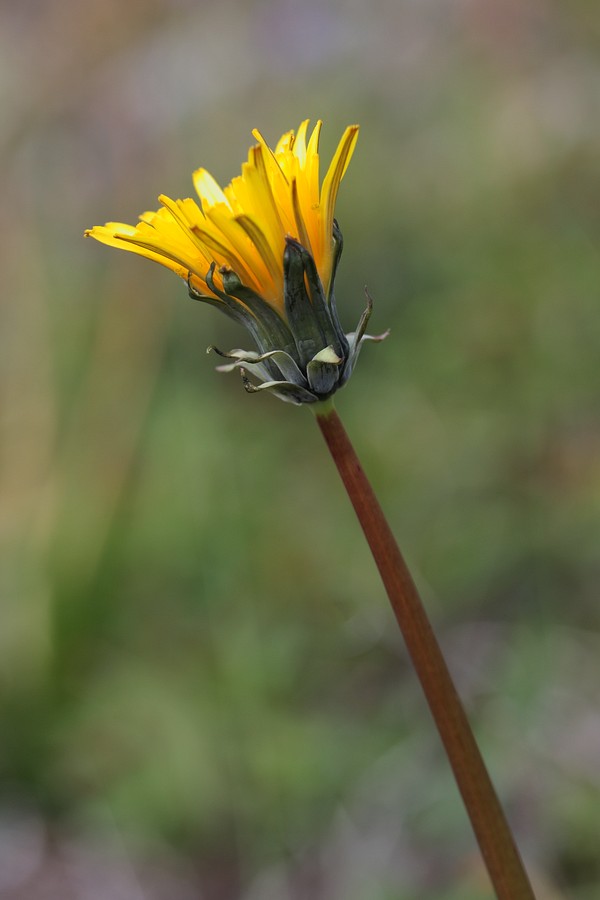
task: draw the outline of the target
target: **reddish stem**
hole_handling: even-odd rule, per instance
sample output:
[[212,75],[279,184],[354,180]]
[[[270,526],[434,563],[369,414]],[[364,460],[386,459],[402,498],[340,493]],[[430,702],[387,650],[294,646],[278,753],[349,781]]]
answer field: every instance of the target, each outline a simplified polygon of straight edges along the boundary
[[381,508],[339,417],[332,407],[321,413],[317,412],[317,421],[342,479],[373,555],[445,749],[473,828],[492,883],[499,900],[532,900],[534,895],[516,845],[438,643],[412,578]]

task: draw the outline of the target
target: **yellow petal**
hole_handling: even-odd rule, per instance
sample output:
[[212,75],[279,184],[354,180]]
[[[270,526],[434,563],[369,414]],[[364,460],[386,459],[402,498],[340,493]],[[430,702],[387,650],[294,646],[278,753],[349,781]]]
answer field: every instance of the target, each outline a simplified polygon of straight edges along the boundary
[[352,156],[358,136],[359,126],[354,124],[346,129],[340,141],[323,182],[320,195],[321,217],[321,252],[324,258],[330,257],[335,204],[340,183]]
[[[248,235],[252,241],[260,255],[270,275],[276,289],[283,285],[283,261],[277,259],[269,242],[258,223],[248,216],[243,215],[236,218],[236,220]],[[278,305],[283,306],[283,296],[277,297]]]
[[[322,122],[318,120],[308,138],[309,120],[303,120],[296,132],[285,132],[272,150],[258,130],[252,132],[259,144],[251,147],[241,173],[222,189],[204,167],[197,170],[192,175],[200,203],[188,198],[177,201],[161,194],[159,210],[143,212],[136,227],[114,222],[90,229],[86,234],[108,245],[131,251],[160,263],[186,278],[190,271],[202,291],[208,291],[205,276],[211,264],[226,265],[236,272],[244,284],[280,310],[283,306],[283,259],[286,235],[294,236],[312,254],[325,289],[329,288],[332,264],[332,238],[334,210],[340,183],[352,155],[357,137],[358,125],[347,128],[339,143],[322,185],[319,176],[319,144]],[[217,286],[221,283],[215,272]]]
[[203,167],[193,172],[192,176],[195,188],[202,203],[210,206],[219,203],[228,203],[227,199],[223,191],[214,178]]
[[266,280],[270,280],[270,275],[259,252],[237,220],[230,215],[229,208],[222,204],[218,204],[208,209],[207,218],[217,231],[221,233],[243,263],[246,271],[251,274],[248,285],[261,294],[261,286]]
[[277,144],[275,149],[275,153],[277,154],[291,148],[294,142],[294,133],[292,129],[282,135]]
[[304,167],[306,159],[306,134],[309,122],[307,118],[299,126],[293,148],[293,153],[297,158],[302,168]]
[[311,240],[302,211],[299,197],[297,180],[295,177],[292,182],[292,201],[298,239],[303,246],[312,254],[312,244]]
[[[163,248],[139,243],[135,235],[135,228],[121,223],[108,223],[104,226],[95,226],[85,232],[85,237],[92,237],[100,242],[113,247],[129,251],[158,263],[169,269],[186,280],[191,269],[181,260],[171,257]],[[198,273],[194,273],[201,284],[201,290],[208,291],[207,287],[203,277]]]

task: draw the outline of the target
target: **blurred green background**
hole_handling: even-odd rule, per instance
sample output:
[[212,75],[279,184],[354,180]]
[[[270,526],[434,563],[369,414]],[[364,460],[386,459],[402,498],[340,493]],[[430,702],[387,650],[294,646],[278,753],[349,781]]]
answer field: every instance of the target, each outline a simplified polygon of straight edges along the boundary
[[238,346],[248,339],[214,311],[188,301],[183,283],[155,265],[82,239],[83,228],[112,219],[131,222],[162,193],[189,196],[192,169],[204,164],[222,184],[238,173],[256,125],[271,142],[306,117],[325,119],[321,157],[328,160],[346,123],[363,126],[337,209],[346,247],[336,290],[342,319],[350,331],[362,310],[365,282],[376,300],[372,331],[393,330],[385,344],[368,346],[337,405],[415,573],[541,898],[593,899],[600,889],[599,534],[600,20],[596,3],[501,0],[343,2],[339,0],[81,2],[0,4],[1,308],[0,603],[0,899],[13,900],[484,900],[490,896],[466,818],[366,547],[310,414],[263,395],[247,397],[237,377],[216,375],[206,345]]

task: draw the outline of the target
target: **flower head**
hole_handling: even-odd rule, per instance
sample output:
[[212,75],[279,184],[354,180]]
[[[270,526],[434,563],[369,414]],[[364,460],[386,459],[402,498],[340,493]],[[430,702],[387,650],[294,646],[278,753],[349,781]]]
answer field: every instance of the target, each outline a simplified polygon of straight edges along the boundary
[[[343,241],[333,214],[339,186],[353,153],[359,126],[349,126],[344,132],[321,185],[319,177],[319,120],[307,141],[308,120],[302,123],[297,132],[286,132],[272,151],[258,130],[252,133],[258,143],[251,147],[241,174],[222,190],[205,168],[194,171],[193,180],[201,204],[193,199],[173,200],[161,194],[159,211],[142,213],[136,226],[112,222],[89,229],[85,234],[116,248],[129,250],[167,266],[187,281],[190,295],[217,307],[251,331],[258,351],[217,352],[233,361],[219,370],[240,368],[248,391],[267,389],[293,403],[314,402],[328,397],[348,379],[362,341],[371,307],[370,303],[355,333],[346,336],[339,325],[332,288]],[[260,385],[249,382],[245,372],[255,375]]]

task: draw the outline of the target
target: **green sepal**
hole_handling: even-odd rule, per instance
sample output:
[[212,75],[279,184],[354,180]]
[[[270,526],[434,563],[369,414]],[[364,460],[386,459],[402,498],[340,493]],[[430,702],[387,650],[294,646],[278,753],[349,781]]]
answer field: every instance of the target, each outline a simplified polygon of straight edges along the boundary
[[339,226],[337,219],[333,218],[333,247],[332,268],[329,287],[328,302],[331,302],[333,294],[335,278],[343,250],[343,235]]
[[331,316],[331,312],[313,256],[300,244],[288,236],[287,241],[288,245],[292,245],[300,255],[305,273],[305,282],[308,288],[313,313],[324,339],[325,344],[333,346],[337,354],[342,357],[346,355],[348,347],[344,333],[336,317]]
[[[260,321],[248,307],[234,297],[219,289],[214,282],[214,271],[217,264],[213,262],[208,270],[205,280],[211,291],[219,297],[223,304],[218,307],[228,311],[231,317],[236,319],[251,335],[260,351],[269,350],[268,337]],[[272,378],[276,373],[267,365],[267,370]],[[203,294],[197,299],[205,299]]]
[[304,265],[298,242],[287,239],[283,260],[284,268],[284,286],[285,308],[287,317],[299,354],[301,367],[305,367],[316,354],[328,343],[325,339],[316,317],[306,289]]
[[[230,298],[225,295],[219,297],[201,293],[192,285],[191,280],[192,274],[190,271],[187,278],[188,294],[191,299],[205,303],[219,310],[237,323],[250,330],[256,340],[256,338],[250,327],[243,309],[236,303],[232,303]],[[214,271],[214,263],[212,268]]]
[[221,267],[219,271],[221,275],[224,289],[227,295],[241,301],[255,316],[265,334],[264,346],[260,348],[263,353],[277,348],[283,350],[298,362],[294,338],[287,324],[274,308],[255,292],[243,284],[235,272],[227,267]]
[[334,391],[342,372],[341,366],[345,360],[338,356],[332,345],[319,352],[307,365],[307,375],[310,388],[319,396],[325,396]]
[[317,402],[319,398],[308,390],[299,386],[286,381],[275,381],[265,382],[259,385],[253,385],[246,376],[245,369],[240,369],[245,390],[249,393],[255,393],[266,391],[274,394],[286,402],[289,402],[295,405],[300,405]]
[[349,347],[347,339],[339,319],[335,297],[335,280],[339,263],[343,250],[343,236],[337,220],[334,217],[333,224],[333,252],[332,269],[327,300],[330,314],[333,324],[336,330],[342,351],[342,356],[347,357],[349,352]]
[[367,325],[373,310],[373,300],[369,293],[367,288],[365,288],[365,293],[367,300],[367,305],[360,318],[355,332],[349,333],[347,336],[349,344],[349,351],[340,384],[341,387],[350,377],[364,341],[380,342],[386,339],[389,334],[389,329],[380,335],[369,335],[365,333]]
[[[262,381],[269,381],[273,379],[274,375],[274,369],[264,363],[258,353],[247,353],[244,351],[236,351],[224,352],[212,345],[207,348],[207,353],[215,352],[220,356],[227,359],[233,359],[234,362],[223,364],[215,367],[216,371],[223,373],[228,373],[233,371],[243,365],[248,368],[251,373]],[[241,354],[244,359],[239,359]]]
[[[212,345],[207,348],[207,352],[215,351],[221,357],[235,360],[231,364],[217,367],[218,371],[231,371],[235,368],[252,365],[257,366],[267,361],[272,361],[286,381],[307,388],[309,383],[291,356],[283,350],[275,350],[260,354],[255,351],[247,351],[236,349],[226,352]],[[263,366],[263,371],[267,372],[272,371]],[[257,374],[260,374],[260,369],[256,368]],[[269,374],[263,380],[269,380]]]
[[[217,264],[213,262],[210,267],[205,277],[205,281],[212,292],[222,301],[222,305],[218,304],[219,308],[228,311],[229,315],[245,327],[250,333],[261,351],[269,348],[264,346],[265,340],[265,335],[260,323],[250,309],[242,304],[237,299],[222,291],[217,287],[214,281],[214,271]],[[200,294],[197,299],[202,300],[206,299],[205,295]]]

